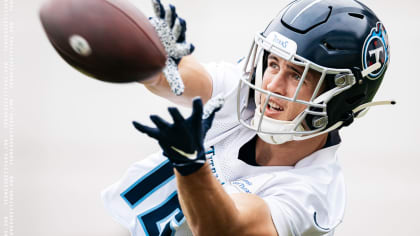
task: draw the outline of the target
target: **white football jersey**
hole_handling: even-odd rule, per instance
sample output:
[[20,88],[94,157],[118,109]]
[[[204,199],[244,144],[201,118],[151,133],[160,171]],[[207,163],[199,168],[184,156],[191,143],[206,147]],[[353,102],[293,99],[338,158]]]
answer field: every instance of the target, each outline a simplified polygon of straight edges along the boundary
[[[273,221],[279,235],[333,235],[334,228],[342,221],[345,203],[344,183],[341,169],[337,161],[336,152],[339,142],[331,139],[339,139],[338,134],[330,135],[329,140],[330,145],[306,157],[293,166],[259,166],[249,164],[239,157],[241,147],[248,146],[255,148],[251,142],[257,133],[240,125],[236,113],[236,100],[237,88],[241,74],[240,66],[223,63],[205,65],[213,80],[213,96],[221,94],[226,97],[225,105],[216,115],[213,124],[205,139],[206,155],[213,173],[223,186],[227,193],[246,193],[255,194],[265,200],[270,209]],[[116,220],[129,229],[133,236],[148,235],[192,235],[178,202],[176,184],[172,167],[168,160],[159,152],[148,157],[132,165],[120,180],[103,191],[102,196],[105,206]],[[254,113],[250,109],[249,119]]]

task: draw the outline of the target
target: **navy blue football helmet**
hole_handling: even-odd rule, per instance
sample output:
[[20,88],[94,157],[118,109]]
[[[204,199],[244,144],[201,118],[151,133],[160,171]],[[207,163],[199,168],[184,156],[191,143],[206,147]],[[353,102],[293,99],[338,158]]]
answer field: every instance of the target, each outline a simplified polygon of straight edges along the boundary
[[[244,73],[238,93],[246,93],[255,99],[240,100],[238,95],[238,116],[241,123],[249,128],[256,130],[265,141],[275,144],[293,140],[299,140],[309,138],[351,124],[354,118],[364,113],[369,106],[392,102],[383,102],[375,103],[371,102],[381,83],[389,63],[390,51],[387,33],[383,24],[370,8],[355,0],[297,0],[289,4],[274,18],[265,31],[256,35],[248,57],[245,62]],[[263,74],[267,66],[267,58],[270,53],[305,69],[304,70],[293,97],[288,97],[265,90],[261,87]],[[293,121],[280,121],[264,116],[270,98],[280,99],[305,105],[306,109],[299,114]],[[298,95],[307,74],[310,70],[317,71],[320,76],[318,84],[309,101],[298,99]],[[248,119],[245,114],[250,107],[251,101],[255,100],[255,114],[253,119]],[[267,97],[265,104],[261,104],[261,94]]]

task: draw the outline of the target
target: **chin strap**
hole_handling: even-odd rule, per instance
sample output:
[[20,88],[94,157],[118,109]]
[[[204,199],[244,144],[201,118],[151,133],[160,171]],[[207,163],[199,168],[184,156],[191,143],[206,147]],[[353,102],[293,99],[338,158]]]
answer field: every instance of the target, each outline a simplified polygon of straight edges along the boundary
[[355,114],[360,113],[361,111],[361,113],[355,117],[359,118],[366,114],[366,112],[362,112],[362,110],[367,109],[374,106],[383,105],[395,105],[396,103],[396,101],[394,100],[391,100],[387,101],[379,101],[366,103],[361,105],[357,107],[353,110],[351,111]]
[[347,116],[349,116],[345,119],[340,127],[344,127],[348,126],[353,122],[355,118],[360,118],[364,116],[366,114],[370,107],[381,105],[395,105],[397,101],[391,100],[387,101],[381,101],[369,102],[361,105],[357,107],[351,111],[347,113]]
[[381,105],[395,105],[397,101],[391,100],[387,101],[379,101],[366,103],[361,105],[357,107],[351,112],[352,116],[351,117],[351,121],[340,121],[336,123],[327,129],[319,133],[314,134],[306,136],[296,137],[295,135],[294,140],[304,140],[315,137],[316,136],[324,134],[336,129],[346,126],[350,125],[353,122],[354,118],[360,118],[364,116],[367,112],[370,107]]

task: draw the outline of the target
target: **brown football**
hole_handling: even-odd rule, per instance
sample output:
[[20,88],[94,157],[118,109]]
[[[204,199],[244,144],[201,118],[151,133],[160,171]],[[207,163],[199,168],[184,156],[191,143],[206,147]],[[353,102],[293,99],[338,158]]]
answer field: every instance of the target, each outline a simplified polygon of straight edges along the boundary
[[134,6],[125,0],[50,0],[41,7],[40,14],[41,21],[48,38],[55,49],[64,60],[72,66],[85,74],[103,81],[121,83],[143,80],[161,71],[166,61],[166,53],[155,30],[144,15]]

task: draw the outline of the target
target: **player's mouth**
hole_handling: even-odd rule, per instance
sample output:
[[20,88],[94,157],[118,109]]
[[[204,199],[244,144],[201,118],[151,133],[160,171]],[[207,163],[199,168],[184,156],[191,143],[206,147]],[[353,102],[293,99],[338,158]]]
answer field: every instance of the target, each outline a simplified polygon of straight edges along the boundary
[[284,107],[278,103],[274,100],[270,99],[265,110],[264,116],[265,115],[269,117],[274,118],[281,112],[284,111]]
[[278,104],[273,101],[270,100],[268,104],[267,103],[267,108],[271,110],[278,111],[282,111],[285,109],[280,105]]

